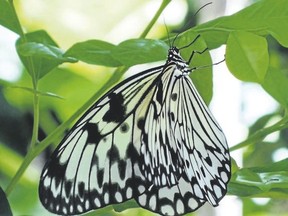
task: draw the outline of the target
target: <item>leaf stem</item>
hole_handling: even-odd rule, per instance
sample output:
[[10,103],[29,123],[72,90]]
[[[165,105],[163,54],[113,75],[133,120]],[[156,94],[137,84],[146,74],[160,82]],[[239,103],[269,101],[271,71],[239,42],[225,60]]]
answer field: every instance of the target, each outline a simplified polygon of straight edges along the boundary
[[234,151],[247,146],[254,143],[258,142],[262,140],[268,135],[276,131],[279,131],[283,129],[288,128],[288,116],[285,116],[279,121],[273,125],[269,127],[259,130],[250,136],[245,140],[230,148],[230,151]]
[[147,26],[143,32],[140,36],[139,38],[145,38],[150,30],[157,20],[162,13],[163,11],[168,5],[171,1],[172,0],[163,0],[159,8],[152,19]]
[[30,152],[30,149],[34,149],[33,148],[38,142],[38,137],[39,119],[39,96],[37,92],[38,90],[38,83],[36,79],[34,83],[33,81],[33,86],[34,90],[33,95],[33,113],[34,117],[33,120],[33,124],[32,135],[31,142],[29,150]]

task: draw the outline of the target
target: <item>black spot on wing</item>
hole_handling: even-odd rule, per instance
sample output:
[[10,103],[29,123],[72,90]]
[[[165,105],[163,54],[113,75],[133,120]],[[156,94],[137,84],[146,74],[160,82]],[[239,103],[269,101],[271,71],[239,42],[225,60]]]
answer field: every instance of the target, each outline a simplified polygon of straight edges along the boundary
[[103,121],[109,122],[113,122],[118,123],[123,121],[125,117],[126,112],[126,108],[124,104],[124,99],[122,94],[121,94],[112,93],[108,96],[110,100],[109,103],[109,109],[105,114],[103,117]]
[[107,151],[107,156],[110,160],[111,165],[114,163],[119,161],[119,152],[117,148],[116,149],[115,145],[112,145],[112,146],[108,152]]
[[129,129],[129,126],[125,121],[122,125],[121,123],[120,130],[122,133],[126,133]]
[[190,167],[190,161],[186,159],[185,162],[187,168],[189,169]]
[[71,192],[72,186],[72,182],[70,181],[66,181],[65,186],[64,184],[65,187],[64,188],[66,195],[70,195],[72,191]]
[[121,159],[118,163],[119,174],[121,179],[123,180],[125,178],[126,168],[126,164],[127,166],[126,161],[122,160]]
[[173,112],[170,112],[170,118],[172,122],[175,122],[175,116]]
[[161,104],[162,104],[163,100],[163,84],[160,80],[158,83],[157,90],[156,100]]
[[98,125],[94,123],[87,123],[83,128],[83,130],[86,130],[88,134],[87,140],[87,144],[98,144],[102,137],[103,137],[100,132],[98,128]]
[[126,151],[126,157],[132,159],[130,160],[134,163],[138,161],[139,161],[140,156],[139,154],[132,143],[131,142],[128,146],[127,150]]
[[171,95],[171,99],[174,101],[178,100],[177,99],[177,93],[174,93]]
[[[45,164],[48,165],[49,165],[47,171],[47,176],[51,176],[55,177],[55,184],[57,185],[65,178],[65,174],[67,166],[67,162],[66,164],[61,164],[60,162],[60,158],[58,157],[53,158],[52,156],[53,159],[50,159],[49,163]],[[45,167],[44,170],[46,169]]]
[[144,119],[145,118],[139,118],[137,122],[137,127],[141,130],[145,129],[144,128],[144,122],[145,124]]
[[212,166],[212,162],[210,157],[206,157],[205,160],[209,166]]
[[142,135],[142,143],[147,144],[148,142],[148,134],[143,132]]
[[84,186],[85,188],[84,182],[80,182],[79,184],[78,182],[78,192],[80,197],[83,197],[84,195]]
[[99,187],[102,187],[104,174],[104,170],[102,169],[100,169],[97,173],[97,179]]

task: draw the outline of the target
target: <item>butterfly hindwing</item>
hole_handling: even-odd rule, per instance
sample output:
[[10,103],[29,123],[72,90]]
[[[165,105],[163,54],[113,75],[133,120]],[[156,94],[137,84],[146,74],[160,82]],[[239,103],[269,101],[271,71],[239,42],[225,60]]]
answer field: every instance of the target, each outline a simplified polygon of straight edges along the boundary
[[198,198],[193,194],[192,186],[189,182],[185,180],[181,177],[176,184],[170,187],[163,187],[159,188],[157,187],[153,187],[149,190],[145,191],[145,193],[140,196],[136,199],[139,205],[151,211],[157,212],[162,215],[181,215],[190,212],[194,211],[203,205],[205,201]]
[[208,202],[214,206],[218,205],[218,203],[226,193],[227,188],[227,184],[230,178],[230,159],[227,142],[224,134],[215,119],[210,112],[195,88],[192,82],[189,78],[185,77],[182,81],[181,85],[183,89],[180,93],[179,101],[181,104],[182,110],[178,112],[183,120],[182,124],[184,128],[182,131],[179,123],[179,129],[182,140],[183,157],[185,161],[185,173],[190,182],[194,182],[193,187],[194,194],[201,199],[205,198]]
[[[167,212],[164,208],[168,209],[168,203],[170,202],[171,213],[179,214],[183,214],[183,209],[196,209],[207,201],[215,207],[226,193],[227,189],[227,184],[230,178],[230,158],[228,150],[228,146],[224,135],[220,127],[201,98],[188,75],[179,70],[176,64],[171,64],[166,67],[167,72],[162,75],[161,80],[161,84],[159,84],[147,110],[147,113],[141,146],[141,155],[144,159],[145,167],[145,174],[146,179],[152,182],[154,193],[147,191],[138,199],[139,204],[151,210],[153,207],[151,197],[157,197],[157,212],[161,214],[174,215]],[[190,206],[186,196],[191,196],[191,200],[196,200],[197,204]],[[165,190],[167,193],[160,199],[160,191]],[[161,92],[162,97],[157,97],[157,92]],[[183,185],[187,185],[186,192],[183,188]]]

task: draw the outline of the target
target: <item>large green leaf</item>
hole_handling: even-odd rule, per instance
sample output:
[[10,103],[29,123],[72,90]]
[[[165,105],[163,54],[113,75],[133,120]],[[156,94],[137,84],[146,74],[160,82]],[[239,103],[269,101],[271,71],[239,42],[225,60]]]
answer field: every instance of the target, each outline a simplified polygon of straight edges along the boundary
[[209,48],[212,49],[218,47],[226,42],[230,33],[236,30],[237,31],[241,30],[253,33],[261,36],[265,36],[271,34],[282,46],[288,47],[288,24],[287,20],[288,16],[288,0],[262,0],[230,16],[222,17],[219,18],[195,27],[193,29],[203,36]]
[[229,184],[228,191],[230,194],[234,194],[240,196],[247,197],[245,196],[263,197],[288,198],[288,159],[283,160],[270,165],[262,167],[244,168],[239,170],[234,173],[231,180]]
[[115,67],[123,65],[111,55],[111,50],[116,46],[112,44],[104,41],[98,40],[88,40],[88,41],[77,43],[72,46],[65,54],[65,56],[68,56],[76,58],[84,62],[91,64],[101,65],[111,67]]
[[63,51],[59,49],[57,44],[53,40],[45,31],[35,31],[37,32],[28,33],[23,37],[18,40],[16,44],[17,51],[22,61],[30,75],[34,79],[40,79],[53,69],[59,65],[65,62],[76,62],[77,60],[69,57],[65,57]]
[[141,39],[131,39],[122,42],[112,50],[112,55],[114,59],[116,59],[126,66],[133,66],[133,65],[145,63],[158,61],[166,59],[168,50],[169,49],[168,45],[164,42],[159,40]]
[[266,39],[262,37],[248,32],[242,31],[237,31],[230,33],[227,43],[226,50],[226,63],[230,71],[240,80],[247,81],[263,83],[268,68],[269,60],[268,47]]
[[167,44],[162,41],[158,40],[140,39],[131,39],[122,42],[116,46],[110,43],[104,41],[96,40],[91,40],[75,44],[65,53],[65,57],[66,56],[74,57],[87,63],[106,66],[115,67],[124,65],[128,67],[135,65],[144,63],[153,62],[166,59],[168,48]]
[[267,92],[281,104],[285,107],[288,107],[288,79],[279,69],[273,68],[270,67],[263,83],[262,86]]
[[58,63],[67,62],[76,62],[77,60],[73,58],[65,57],[63,55],[63,51],[57,47],[52,45],[34,42],[28,42],[19,45],[17,50],[20,55],[24,57],[32,57],[44,59],[48,61],[52,64],[55,62],[60,62]]
[[0,25],[1,25],[20,35],[21,35],[22,31],[17,16],[16,16],[13,4],[13,1],[5,0],[0,0]]

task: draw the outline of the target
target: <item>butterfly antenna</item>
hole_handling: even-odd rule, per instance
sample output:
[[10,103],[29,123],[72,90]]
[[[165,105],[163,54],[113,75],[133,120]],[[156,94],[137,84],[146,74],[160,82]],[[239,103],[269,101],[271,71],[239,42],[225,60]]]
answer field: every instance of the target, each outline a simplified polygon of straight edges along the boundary
[[201,35],[197,35],[194,39],[193,41],[192,41],[188,44],[182,47],[178,48],[180,50],[186,48],[190,46],[194,43],[195,43],[196,39],[197,41],[198,39],[200,36]]
[[[211,2],[207,3],[206,4],[202,6],[194,13],[193,18],[204,8],[209,5],[213,3]],[[174,43],[180,34],[180,31],[175,37],[172,42],[172,47]],[[189,22],[185,24],[184,29],[188,26],[190,22]]]
[[168,39],[169,46],[171,49],[172,45],[171,43],[169,31],[165,21],[165,18],[164,21],[163,19],[164,23],[167,35]]
[[180,33],[181,32],[177,33],[172,42],[172,46],[173,46],[176,40],[180,34]]
[[210,3],[207,3],[199,8],[195,13],[193,16],[195,17],[202,9],[211,4],[212,4],[212,2],[208,2]]

